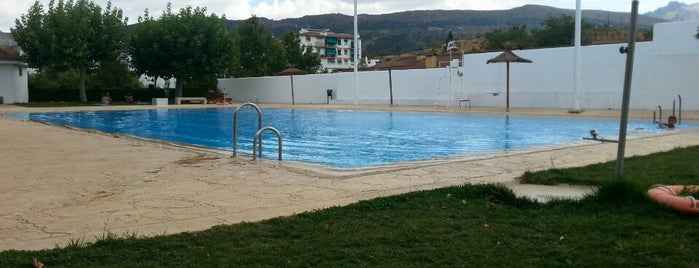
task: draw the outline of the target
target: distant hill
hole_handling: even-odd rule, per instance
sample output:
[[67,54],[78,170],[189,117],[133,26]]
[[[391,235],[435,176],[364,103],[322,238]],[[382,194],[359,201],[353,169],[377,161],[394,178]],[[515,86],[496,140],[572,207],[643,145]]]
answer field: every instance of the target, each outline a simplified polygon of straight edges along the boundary
[[662,19],[673,21],[679,21],[699,19],[699,3],[690,4],[686,4],[681,2],[676,1],[672,1],[666,6],[658,9],[652,12],[645,13],[645,15]]
[[[428,10],[410,11],[379,15],[358,15],[359,28],[365,55],[371,56],[396,54],[415,51],[428,47],[432,44],[442,44],[445,40],[449,30],[452,30],[455,38],[460,39],[475,37],[497,28],[503,28],[512,25],[524,25],[529,29],[540,28],[543,20],[550,16],[558,17],[564,14],[574,16],[575,9],[562,9],[539,5],[526,5],[521,7],[505,10],[482,11],[470,10]],[[261,23],[278,38],[289,31],[297,32],[302,28],[315,28],[328,29],[337,33],[353,33],[353,16],[338,14],[325,14],[278,20],[259,18]],[[585,22],[595,25],[628,26],[630,18],[630,13],[602,11],[598,10],[585,10],[582,15]],[[639,27],[649,29],[653,24],[666,21],[665,20],[648,16],[640,15],[638,21]],[[242,20],[233,20],[229,22],[229,27],[234,27],[242,23]]]

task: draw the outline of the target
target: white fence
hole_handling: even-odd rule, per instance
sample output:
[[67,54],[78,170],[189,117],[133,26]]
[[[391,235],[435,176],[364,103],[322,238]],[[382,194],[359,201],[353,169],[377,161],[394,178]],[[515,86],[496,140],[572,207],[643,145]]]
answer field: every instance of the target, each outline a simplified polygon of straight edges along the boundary
[[[464,54],[461,68],[448,68],[388,71],[358,72],[356,88],[354,84],[354,73],[348,73],[274,77],[219,79],[219,89],[238,101],[248,101],[254,99],[260,102],[310,104],[327,103],[327,90],[331,89],[333,93],[332,103],[349,104],[389,104],[392,100],[395,105],[425,105],[456,106],[458,98],[469,98],[474,106],[489,107],[504,107],[506,95],[506,63],[485,64],[487,60],[496,56],[500,53]],[[631,94],[631,109],[654,109],[658,106],[671,107],[676,95],[682,96],[684,110],[699,110],[699,86],[696,81],[699,77],[699,40],[694,38],[699,26],[699,21],[678,22],[655,24],[654,41],[637,43]],[[529,59],[534,63],[510,63],[510,107],[561,108],[575,108],[575,78],[574,47],[560,48],[515,51],[519,56]],[[582,109],[620,109],[621,105],[626,55],[619,53],[619,47],[626,44],[583,46],[581,52],[580,73],[577,96]]]

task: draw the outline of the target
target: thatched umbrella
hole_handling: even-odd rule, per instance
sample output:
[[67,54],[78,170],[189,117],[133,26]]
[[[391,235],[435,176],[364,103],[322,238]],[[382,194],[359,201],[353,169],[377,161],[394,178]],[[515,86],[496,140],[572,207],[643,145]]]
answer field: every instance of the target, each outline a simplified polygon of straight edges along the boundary
[[509,96],[510,74],[509,76],[510,70],[510,62],[531,63],[533,61],[518,56],[512,52],[509,48],[506,48],[504,52],[494,58],[487,61],[487,64],[492,63],[498,63],[505,62],[507,65],[507,80],[506,103],[506,112],[509,112]]
[[287,68],[275,74],[278,76],[295,75],[305,75],[306,73],[306,72],[300,69],[294,67],[290,65],[287,65]]
[[296,75],[304,75],[307,73],[301,69],[295,68],[291,65],[287,65],[287,68],[275,74],[278,76],[290,76],[291,85],[291,89],[292,105],[296,104],[295,103],[294,90],[294,85],[293,76]]

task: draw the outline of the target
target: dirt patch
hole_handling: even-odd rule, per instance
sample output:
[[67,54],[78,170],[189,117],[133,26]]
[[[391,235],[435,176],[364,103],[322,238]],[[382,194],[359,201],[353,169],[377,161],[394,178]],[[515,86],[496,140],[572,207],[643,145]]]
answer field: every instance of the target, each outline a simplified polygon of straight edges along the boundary
[[197,155],[195,156],[186,158],[173,162],[176,164],[186,166],[194,166],[203,162],[207,161],[211,161],[220,159],[220,157],[211,156],[203,155]]

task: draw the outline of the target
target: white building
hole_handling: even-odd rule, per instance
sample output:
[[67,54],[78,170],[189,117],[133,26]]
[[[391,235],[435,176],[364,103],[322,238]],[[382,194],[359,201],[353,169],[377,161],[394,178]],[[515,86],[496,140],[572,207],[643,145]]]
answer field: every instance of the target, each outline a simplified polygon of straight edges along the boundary
[[19,50],[18,45],[10,33],[4,33],[0,32],[0,104],[24,103],[28,103],[28,81],[27,64],[18,60],[17,57]]
[[[303,52],[310,48],[315,52],[320,54],[322,67],[330,72],[336,69],[349,69],[354,68],[354,46],[353,35],[349,34],[334,33],[327,29],[314,29],[302,28],[299,33],[300,44]],[[361,59],[361,41],[358,36],[358,58]]]

